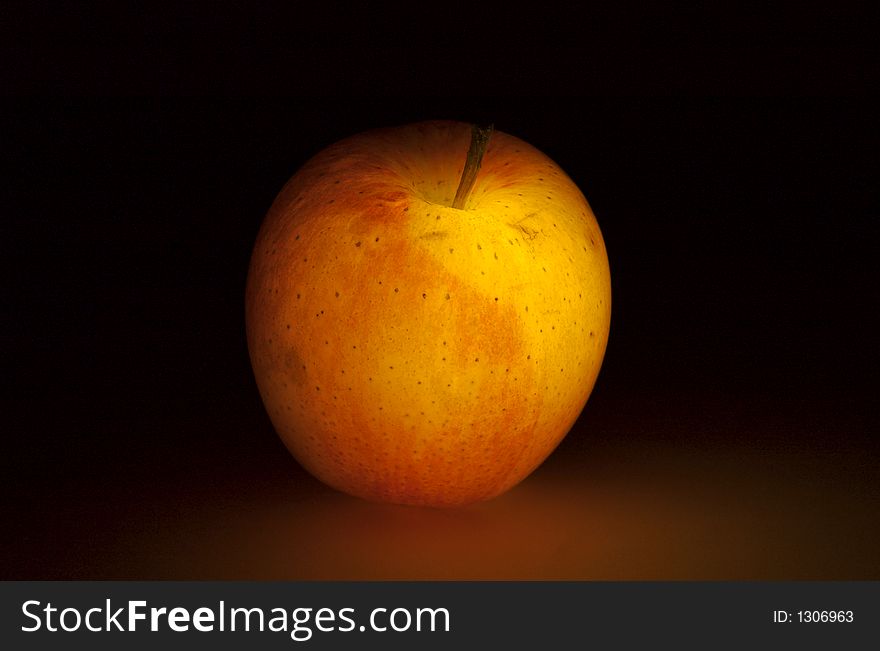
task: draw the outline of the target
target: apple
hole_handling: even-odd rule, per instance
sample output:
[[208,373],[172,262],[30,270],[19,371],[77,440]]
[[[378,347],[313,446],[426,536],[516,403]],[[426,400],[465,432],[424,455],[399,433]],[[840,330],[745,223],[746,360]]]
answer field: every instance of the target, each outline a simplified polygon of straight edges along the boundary
[[546,155],[514,136],[453,121],[432,121],[362,133],[332,145],[309,160],[283,188],[265,218],[254,247],[246,288],[246,320],[248,347],[258,388],[274,427],[295,458],[316,477],[335,488],[366,499],[413,505],[456,506],[496,497],[528,476],[559,444],[584,408],[598,375],[606,347],[610,321],[610,272],[604,242],[594,215],[575,183]]

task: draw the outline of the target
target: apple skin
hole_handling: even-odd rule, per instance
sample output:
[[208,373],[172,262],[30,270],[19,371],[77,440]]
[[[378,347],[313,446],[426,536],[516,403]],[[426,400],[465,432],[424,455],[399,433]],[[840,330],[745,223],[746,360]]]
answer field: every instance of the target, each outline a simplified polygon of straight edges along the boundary
[[497,130],[492,136],[465,210],[451,208],[470,142],[470,124],[436,121],[366,132],[334,144],[313,157],[286,184],[267,214],[254,248],[246,289],[247,342],[258,387],[274,427],[295,458],[317,478],[344,492],[371,500],[414,505],[455,506],[496,497],[525,478],[556,448],[580,414],[594,386],[606,348],[610,322],[610,275],[605,245],[593,213],[579,189],[553,161],[527,143]]

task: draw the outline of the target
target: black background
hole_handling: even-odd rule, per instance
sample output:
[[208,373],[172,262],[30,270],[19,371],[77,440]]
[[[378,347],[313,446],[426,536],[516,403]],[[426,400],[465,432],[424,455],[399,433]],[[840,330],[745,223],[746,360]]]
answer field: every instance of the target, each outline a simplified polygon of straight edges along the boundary
[[[99,5],[88,9],[12,9],[4,63],[9,94],[2,103],[4,297],[3,578],[187,577],[187,572],[161,569],[162,543],[141,551],[142,565],[126,565],[122,533],[135,525],[139,540],[153,540],[219,495],[229,505],[256,485],[275,495],[291,492],[318,501],[327,491],[297,467],[272,431],[251,375],[244,335],[243,292],[250,251],[262,218],[279,189],[304,161],[329,143],[366,129],[434,118],[488,121],[542,149],[574,179],[590,201],[606,240],[614,282],[611,339],[597,387],[583,416],[547,467],[568,471],[606,445],[712,452],[722,448],[817,458],[797,479],[817,482],[849,505],[842,532],[860,531],[862,551],[878,540],[877,331],[878,107],[872,96],[870,17],[843,9],[786,9],[749,15],[608,11],[509,17],[504,12],[470,15],[454,40],[428,17],[341,12],[278,24],[268,9],[236,7],[229,15],[192,10],[136,13]],[[879,578],[876,553],[823,569],[824,551],[785,571],[787,577]],[[743,575],[722,565],[697,576],[728,578]],[[750,578],[778,576],[759,563]],[[228,572],[206,569],[207,578],[227,578]],[[820,515],[816,528],[840,526]]]

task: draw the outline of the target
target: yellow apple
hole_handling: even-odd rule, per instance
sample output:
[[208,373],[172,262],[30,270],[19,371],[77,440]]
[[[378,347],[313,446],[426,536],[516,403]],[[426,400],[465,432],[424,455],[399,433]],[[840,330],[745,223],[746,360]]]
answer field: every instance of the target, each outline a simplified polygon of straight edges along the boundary
[[275,429],[296,459],[317,478],[340,490],[368,499],[415,505],[454,506],[495,497],[520,482],[554,450],[580,414],[594,386],[606,348],[610,319],[610,275],[605,245],[593,213],[578,187],[551,159],[523,141],[502,132],[489,133],[459,122],[433,121],[363,133],[334,144],[307,162],[283,188],[262,224],[253,252],[246,290],[246,320],[249,351],[259,390]]

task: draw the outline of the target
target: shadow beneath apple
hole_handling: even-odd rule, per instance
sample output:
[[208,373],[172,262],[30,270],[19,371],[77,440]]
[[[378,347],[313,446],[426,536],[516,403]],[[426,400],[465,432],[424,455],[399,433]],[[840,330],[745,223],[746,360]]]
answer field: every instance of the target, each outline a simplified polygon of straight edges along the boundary
[[[205,450],[199,466],[184,465],[173,477],[150,478],[102,507],[95,515],[115,522],[98,541],[76,512],[70,512],[71,530],[82,539],[72,553],[78,568],[56,578],[267,580],[372,580],[415,579],[466,580],[717,580],[880,579],[880,558],[876,555],[880,500],[875,448],[857,435],[866,426],[839,413],[749,410],[720,399],[711,412],[721,416],[711,420],[689,411],[669,413],[670,400],[641,401],[639,409],[614,406],[612,418],[573,431],[559,449],[527,479],[499,498],[457,509],[432,509],[366,502],[332,490],[305,473],[275,441],[259,451]],[[831,423],[850,432],[849,438],[834,438],[812,423]]]
[[[119,566],[128,578],[263,580],[389,580],[398,579],[483,580],[652,580],[814,578],[876,576],[880,570],[866,545],[870,540],[857,532],[876,504],[876,494],[839,490],[816,493],[816,486],[830,485],[840,474],[823,471],[825,461],[814,456],[731,447],[724,449],[677,449],[666,444],[641,444],[592,445],[590,461],[571,454],[553,457],[523,483],[496,499],[458,509],[431,509],[365,502],[334,491],[303,475],[291,484],[244,479],[178,505],[176,514],[161,516],[161,528],[137,535],[132,527],[117,548]],[[837,529],[822,525],[836,520]]]
[[371,503],[328,490],[306,500],[254,500],[250,506],[213,515],[206,511],[202,520],[188,523],[191,534],[206,533],[198,545],[179,557],[184,566],[169,569],[170,576],[218,577],[237,579],[445,579],[571,578],[572,545],[579,547],[575,555],[586,560],[590,555],[583,545],[584,536],[595,526],[600,507],[581,494],[573,496],[565,486],[536,476],[495,500],[458,509],[434,509]]

